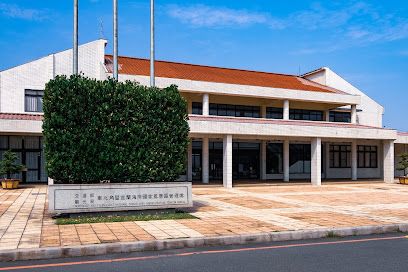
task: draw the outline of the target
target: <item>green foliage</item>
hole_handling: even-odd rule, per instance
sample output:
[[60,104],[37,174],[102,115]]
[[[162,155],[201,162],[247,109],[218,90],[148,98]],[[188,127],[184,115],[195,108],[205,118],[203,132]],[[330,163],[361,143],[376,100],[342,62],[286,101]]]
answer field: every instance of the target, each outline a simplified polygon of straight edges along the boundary
[[0,162],[0,175],[6,175],[8,179],[9,178],[10,178],[12,174],[16,174],[22,171],[25,167],[24,165],[17,163],[18,159],[18,157],[15,153],[10,150],[9,150],[4,153],[3,159]]
[[69,218],[56,218],[56,225],[82,224],[98,223],[115,222],[127,222],[140,221],[163,220],[190,219],[196,219],[196,217],[188,213],[180,212],[174,213],[166,213],[146,214],[124,215],[118,215],[84,216]]
[[110,79],[103,81],[94,80],[80,76],[58,76],[46,85],[44,97],[44,121],[43,128],[45,139],[45,151],[47,163],[47,170],[50,177],[61,183],[96,183],[107,180],[111,182],[156,182],[175,181],[184,171],[187,151],[189,127],[187,121],[186,103],[179,93],[177,87],[173,85],[164,89],[146,87],[130,81],[123,83]]
[[408,153],[404,153],[400,155],[400,159],[401,158],[399,163],[397,167],[397,170],[401,170],[404,171],[404,175],[406,170],[407,168],[408,170]]

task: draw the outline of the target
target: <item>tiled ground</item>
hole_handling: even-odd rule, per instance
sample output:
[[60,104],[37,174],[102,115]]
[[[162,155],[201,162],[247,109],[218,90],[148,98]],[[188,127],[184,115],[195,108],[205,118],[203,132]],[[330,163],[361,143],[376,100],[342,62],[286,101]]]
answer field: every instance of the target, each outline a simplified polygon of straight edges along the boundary
[[47,212],[47,186],[33,186],[11,191],[0,190],[0,250],[57,246],[153,240],[252,233],[336,227],[378,225],[394,223],[408,223],[408,186],[393,184],[375,183],[329,183],[317,188],[306,184],[301,184],[236,187],[230,190],[212,186],[205,187],[201,186],[193,188],[194,200],[194,208],[186,209],[199,219],[169,220],[141,222],[103,223],[57,226]]

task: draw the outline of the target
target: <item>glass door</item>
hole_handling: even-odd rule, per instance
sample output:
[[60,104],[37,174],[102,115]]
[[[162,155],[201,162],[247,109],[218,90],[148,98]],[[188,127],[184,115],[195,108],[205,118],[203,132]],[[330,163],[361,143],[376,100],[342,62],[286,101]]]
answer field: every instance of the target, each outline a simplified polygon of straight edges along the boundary
[[209,179],[212,180],[222,180],[223,176],[223,143],[221,142],[210,142],[209,145]]
[[260,175],[259,176],[260,168],[260,144],[258,143],[241,142],[233,143],[233,179],[259,179]]

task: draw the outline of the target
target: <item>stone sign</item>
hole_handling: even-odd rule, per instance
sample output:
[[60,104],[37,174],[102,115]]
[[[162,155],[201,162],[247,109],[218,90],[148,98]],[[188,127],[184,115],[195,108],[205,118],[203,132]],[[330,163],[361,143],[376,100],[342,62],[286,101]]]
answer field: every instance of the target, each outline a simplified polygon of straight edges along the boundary
[[108,211],[142,210],[147,209],[160,209],[173,208],[192,207],[192,195],[190,182],[171,182],[167,183],[104,184],[79,185],[63,184],[59,184],[49,185],[49,211],[55,213],[72,213],[85,212]]

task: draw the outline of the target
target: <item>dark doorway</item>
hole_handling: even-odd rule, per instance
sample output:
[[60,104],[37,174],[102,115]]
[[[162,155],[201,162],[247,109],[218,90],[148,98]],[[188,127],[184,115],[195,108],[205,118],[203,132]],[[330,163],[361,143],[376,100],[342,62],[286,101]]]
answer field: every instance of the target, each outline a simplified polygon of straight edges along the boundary
[[195,181],[201,181],[202,179],[202,141],[192,141],[192,179]]
[[260,175],[260,143],[238,142],[233,142],[233,179],[259,179]]
[[209,142],[209,179],[212,180],[222,180],[223,176],[223,142]]

